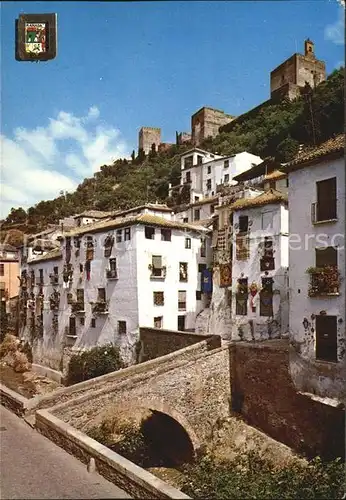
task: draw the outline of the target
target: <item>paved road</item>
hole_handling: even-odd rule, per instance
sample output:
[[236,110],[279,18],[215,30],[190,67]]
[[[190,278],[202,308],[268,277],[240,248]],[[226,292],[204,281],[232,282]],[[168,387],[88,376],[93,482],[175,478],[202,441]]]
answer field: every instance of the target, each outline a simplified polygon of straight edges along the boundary
[[0,499],[82,499],[131,498],[126,493],[96,473],[88,473],[85,465],[41,435],[18,417],[0,405]]

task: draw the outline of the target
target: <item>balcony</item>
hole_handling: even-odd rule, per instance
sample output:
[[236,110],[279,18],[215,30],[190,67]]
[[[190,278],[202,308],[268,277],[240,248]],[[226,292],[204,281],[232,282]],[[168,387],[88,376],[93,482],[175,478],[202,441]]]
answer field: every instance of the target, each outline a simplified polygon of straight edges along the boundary
[[165,266],[159,267],[154,267],[154,266],[150,264],[148,267],[151,272],[150,279],[153,280],[165,280],[166,274],[166,268]]
[[111,280],[115,280],[119,278],[118,277],[117,270],[115,269],[111,269],[113,270],[108,269],[106,272],[106,275],[107,279]]
[[331,202],[330,206],[325,207],[316,202],[311,204],[311,218],[312,224],[316,224],[331,223],[337,222],[336,203]]
[[50,284],[53,286],[58,286],[59,284],[59,276],[56,274],[50,274]]
[[310,268],[306,271],[310,276],[310,281],[308,293],[309,297],[334,296],[339,296],[340,274],[336,266],[327,266],[323,268]]
[[108,313],[108,302],[104,301],[98,301],[92,304],[92,313],[95,314],[104,314]]
[[71,303],[71,309],[72,313],[84,313],[84,302],[78,301]]

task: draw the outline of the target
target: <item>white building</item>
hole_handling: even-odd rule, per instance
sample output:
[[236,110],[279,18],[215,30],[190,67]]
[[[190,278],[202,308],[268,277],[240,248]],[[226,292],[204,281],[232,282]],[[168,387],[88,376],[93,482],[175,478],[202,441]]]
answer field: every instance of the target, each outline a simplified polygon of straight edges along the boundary
[[216,195],[218,186],[237,184],[233,180],[234,176],[241,173],[262,162],[261,158],[255,155],[246,152],[242,152],[232,156],[226,157],[214,154],[196,148],[184,153],[181,157],[181,186],[190,186],[190,203],[197,202],[204,198],[211,197]]
[[[210,260],[207,230],[203,227],[181,224],[150,214],[142,214],[121,219],[103,221],[75,229],[64,234],[61,244],[62,256],[57,252],[53,255],[54,260],[49,260],[49,254],[28,264],[28,276],[32,270],[44,285],[37,285],[33,291],[35,295],[43,295],[43,309],[35,305],[35,317],[40,316],[37,329],[30,329],[29,322],[22,328],[22,335],[33,344],[34,361],[59,370],[63,364],[64,351],[70,346],[73,351],[111,342],[119,345],[125,362],[133,362],[140,326],[153,327],[175,330],[193,330],[196,317],[205,306],[209,298],[201,292],[201,274]],[[51,279],[56,284],[52,288]]]
[[231,258],[232,264],[231,271],[228,265],[220,264],[220,286],[229,287],[232,314],[232,340],[265,340],[273,338],[278,338],[288,333],[288,218],[287,197],[282,193],[271,189],[255,197],[239,199],[229,207],[233,214],[233,232],[232,237],[233,245]]
[[328,141],[315,149],[302,154],[287,166],[289,177],[289,219],[291,240],[289,256],[290,308],[290,333],[293,350],[291,358],[291,374],[296,385],[300,390],[323,396],[338,398],[346,397],[346,343],[345,326],[346,322],[345,257],[345,189],[344,134]]
[[102,220],[110,218],[114,213],[115,212],[107,212],[95,210],[88,210],[74,216],[73,217],[76,226],[81,226],[94,223],[99,221]]
[[219,203],[219,196],[215,196],[192,203],[191,203],[184,207],[180,207],[174,215],[175,220],[179,222],[186,223],[194,223],[199,224],[206,221],[210,220],[214,216],[216,208]]

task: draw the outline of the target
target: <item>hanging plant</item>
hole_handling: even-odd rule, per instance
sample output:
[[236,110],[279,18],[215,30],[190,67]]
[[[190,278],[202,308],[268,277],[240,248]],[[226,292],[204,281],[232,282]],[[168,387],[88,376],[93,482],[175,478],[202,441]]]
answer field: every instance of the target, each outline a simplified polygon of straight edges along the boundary
[[250,294],[254,297],[258,292],[259,290],[258,284],[256,282],[252,282],[249,287],[248,289]]

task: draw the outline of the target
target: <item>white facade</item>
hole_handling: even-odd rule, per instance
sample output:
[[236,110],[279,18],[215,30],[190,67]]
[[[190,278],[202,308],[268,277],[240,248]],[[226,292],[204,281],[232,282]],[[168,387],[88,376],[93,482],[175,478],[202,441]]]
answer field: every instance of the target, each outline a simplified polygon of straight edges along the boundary
[[[274,203],[260,206],[245,208],[235,211],[233,215],[233,223],[234,227],[233,236],[232,267],[232,340],[266,340],[272,338],[278,338],[288,333],[289,326],[288,319],[288,210],[284,203]],[[239,235],[239,217],[248,217],[249,230],[244,237],[248,237],[249,245],[248,257],[243,260],[238,260],[237,249],[237,235]],[[238,279],[247,279],[247,290],[253,282],[257,285],[257,293],[252,296],[250,292],[246,296],[246,314],[238,314],[237,307]],[[264,300],[261,291],[263,287],[263,279],[272,278],[272,313],[263,313],[260,302]],[[265,238],[272,242],[273,258],[273,266],[261,269],[261,259],[264,255]]]
[[174,220],[174,214],[170,208],[166,205],[160,204],[151,204],[147,204],[142,206],[135,207],[131,209],[126,210],[117,212],[112,218],[114,220],[120,220],[125,218],[125,217],[141,215],[145,214],[150,215],[154,215],[163,218],[167,220]]
[[[290,330],[291,340],[295,348],[295,355],[291,359],[291,372],[296,386],[302,391],[314,393],[318,395],[338,398],[345,394],[346,382],[346,345],[345,324],[346,320],[345,283],[345,187],[346,183],[344,158],[340,155],[338,159],[319,161],[314,164],[289,172],[289,186],[290,231],[291,237],[289,257],[290,265],[289,273],[290,291]],[[306,272],[308,268],[316,267],[316,249],[322,249],[328,247],[335,247],[337,265],[340,275],[340,282],[338,294],[309,296],[310,275]],[[312,209],[317,201],[317,182],[336,178],[336,216],[334,220],[314,223],[312,219]],[[324,330],[320,326],[321,316],[334,317],[330,320],[335,323],[335,327]],[[331,191],[326,203],[332,203]],[[323,352],[323,342],[330,353]],[[331,360],[330,355],[333,350],[335,359]]]
[[[134,361],[136,343],[139,338],[139,327],[158,327],[174,330],[182,329],[193,330],[196,316],[205,306],[206,298],[201,292],[201,265],[206,267],[210,254],[201,250],[202,241],[207,239],[206,230],[172,223],[173,227],[169,228],[163,219],[146,215],[140,221],[132,217],[124,221],[107,221],[103,230],[99,224],[70,232],[71,252],[67,250],[69,244],[65,237],[62,243],[62,260],[40,260],[28,264],[29,270],[34,269],[37,276],[43,268],[44,287],[43,333],[32,337],[28,322],[21,332],[21,336],[33,343],[34,362],[46,365],[57,370],[61,369],[66,346],[74,351],[112,342],[120,346],[123,359],[129,364]],[[55,288],[60,294],[57,311],[51,311],[49,299]],[[71,301],[77,302],[77,294],[84,296],[84,304],[80,312],[72,312]],[[106,312],[94,312],[95,303],[100,300],[99,288],[106,302]],[[110,255],[105,256],[104,242],[110,235],[114,240]],[[63,272],[66,264],[70,264],[72,271],[71,278],[63,285]],[[49,276],[58,265],[58,284],[53,289]],[[180,263],[187,264],[187,279],[180,282]],[[93,240],[93,254],[90,261],[90,248],[86,248],[88,236]],[[161,260],[162,272],[153,271],[152,265],[157,266],[157,257]],[[58,331],[53,332],[53,315],[58,320]],[[88,256],[91,270],[86,269]],[[163,241],[161,230],[168,239]],[[114,269],[114,274],[109,273],[109,269]]]
[[[238,182],[233,181],[233,177],[248,170],[253,166],[262,162],[261,158],[255,155],[246,152],[242,152],[229,157],[225,157],[218,155],[205,154],[199,153],[197,149],[193,154],[186,154],[182,156],[181,161],[182,176],[181,177],[181,185],[190,184],[190,202],[192,203],[199,200],[216,195],[218,186],[226,185],[234,185]],[[200,159],[197,159],[198,155]]]
[[198,224],[199,221],[205,221],[212,218],[215,214],[216,208],[219,202],[217,197],[213,197],[188,205],[185,210],[175,213],[174,216],[175,220],[182,223],[193,223]]

